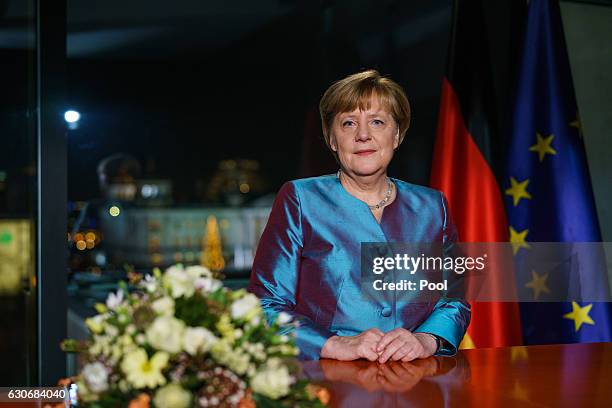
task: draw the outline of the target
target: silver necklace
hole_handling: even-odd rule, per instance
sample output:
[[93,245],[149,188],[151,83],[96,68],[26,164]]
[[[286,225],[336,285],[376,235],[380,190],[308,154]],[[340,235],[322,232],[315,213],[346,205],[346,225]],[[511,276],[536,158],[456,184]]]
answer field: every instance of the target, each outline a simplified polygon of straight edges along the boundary
[[[374,205],[370,205],[366,203],[366,204],[370,209],[375,210],[379,209],[383,207],[387,204],[391,197],[393,188],[393,182],[387,177],[388,188],[383,199],[378,203]],[[340,181],[340,178],[341,170],[338,170],[337,175],[337,177]]]

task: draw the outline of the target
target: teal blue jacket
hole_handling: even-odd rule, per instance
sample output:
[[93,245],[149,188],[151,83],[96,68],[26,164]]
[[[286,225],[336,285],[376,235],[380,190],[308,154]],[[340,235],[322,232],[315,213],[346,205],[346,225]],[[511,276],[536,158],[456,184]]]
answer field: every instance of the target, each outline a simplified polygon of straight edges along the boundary
[[470,319],[470,305],[464,301],[440,299],[426,303],[401,300],[394,296],[374,300],[361,295],[361,279],[360,258],[362,242],[440,242],[445,245],[456,241],[456,230],[451,218],[445,198],[439,191],[393,179],[397,192],[395,200],[384,208],[380,224],[374,217],[367,205],[347,192],[335,174],[296,180],[284,184],[277,195],[270,216],[259,243],[253,265],[249,290],[260,298],[267,318],[272,321],[280,311],[287,312],[301,323],[295,334],[301,359],[318,359],[322,347],[328,338],[334,335],[345,336],[355,335],[375,327],[385,332],[401,327],[414,332],[427,332],[438,336],[444,340],[438,355],[453,355],[467,329]]

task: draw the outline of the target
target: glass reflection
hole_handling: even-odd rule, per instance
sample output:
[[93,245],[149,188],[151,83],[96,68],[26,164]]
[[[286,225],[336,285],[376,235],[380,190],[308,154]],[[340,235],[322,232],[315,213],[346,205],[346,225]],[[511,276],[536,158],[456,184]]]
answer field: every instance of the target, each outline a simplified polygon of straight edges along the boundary
[[36,378],[36,250],[37,188],[36,79],[35,29],[36,17],[36,1],[4,1],[0,15],[0,35],[3,39],[0,45],[0,61],[3,71],[0,81],[0,131],[2,143],[0,150],[0,357],[3,367],[11,367],[0,371],[0,385],[5,386],[17,386],[33,385]]
[[389,362],[385,364],[365,361],[339,361],[331,360],[309,361],[303,363],[304,375],[313,380],[321,382],[330,392],[332,406],[341,407],[366,406],[411,406],[425,404],[440,406],[450,404],[451,390],[461,388],[471,377],[470,362],[460,353],[454,357],[436,357],[408,362]]

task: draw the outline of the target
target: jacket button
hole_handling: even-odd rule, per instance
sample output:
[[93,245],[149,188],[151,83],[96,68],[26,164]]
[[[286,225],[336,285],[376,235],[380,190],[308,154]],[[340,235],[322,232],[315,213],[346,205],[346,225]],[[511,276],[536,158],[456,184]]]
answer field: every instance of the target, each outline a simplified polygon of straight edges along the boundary
[[382,316],[387,317],[391,316],[392,312],[390,308],[386,307],[382,309]]

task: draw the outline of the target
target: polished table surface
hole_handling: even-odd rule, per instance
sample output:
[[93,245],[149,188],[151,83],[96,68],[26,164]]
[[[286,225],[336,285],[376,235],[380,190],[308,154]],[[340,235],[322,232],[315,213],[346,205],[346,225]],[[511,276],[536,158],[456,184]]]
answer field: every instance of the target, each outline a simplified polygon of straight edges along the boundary
[[612,407],[612,343],[583,344],[532,346],[463,350],[453,357],[433,357],[408,363],[396,363],[379,364],[366,361],[344,362],[329,360],[303,362],[304,375],[329,389],[332,407],[419,407],[423,406],[446,407],[482,406],[493,407]]

